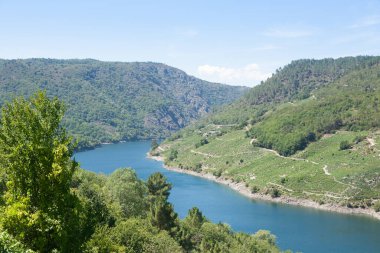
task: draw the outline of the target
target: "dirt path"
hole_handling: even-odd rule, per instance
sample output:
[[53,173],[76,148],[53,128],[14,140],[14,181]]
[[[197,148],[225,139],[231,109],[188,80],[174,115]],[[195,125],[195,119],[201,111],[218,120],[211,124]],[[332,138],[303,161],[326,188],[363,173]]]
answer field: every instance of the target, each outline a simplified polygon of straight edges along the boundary
[[276,186],[290,192],[293,192],[293,190],[289,188],[287,188],[282,185],[271,182],[268,182],[268,184]]
[[330,176],[332,174],[328,171],[328,167],[326,164],[323,168],[323,170],[325,174]]
[[366,140],[368,141],[369,145],[369,147],[372,147],[376,145],[375,140],[372,138],[367,137]]
[[206,153],[200,152],[198,151],[192,150],[189,152],[196,154],[198,154],[203,156],[216,158],[220,158],[222,156]]
[[[260,148],[264,150],[272,153],[279,157],[286,159],[294,160],[299,161],[303,161],[317,165],[319,165],[319,163],[305,159],[301,158],[289,157],[284,156],[280,154],[276,151],[271,149],[262,148]],[[251,139],[251,143],[252,143],[257,139]]]

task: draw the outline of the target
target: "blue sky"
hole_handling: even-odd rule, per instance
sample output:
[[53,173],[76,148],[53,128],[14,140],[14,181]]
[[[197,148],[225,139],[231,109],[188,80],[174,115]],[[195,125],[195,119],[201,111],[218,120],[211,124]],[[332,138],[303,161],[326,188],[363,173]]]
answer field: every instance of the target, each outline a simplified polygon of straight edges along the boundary
[[360,55],[380,55],[380,0],[360,0],[354,1],[344,0],[295,1],[217,0],[167,1],[150,0],[119,1],[113,0],[83,0],[39,1],[0,0],[0,57],[5,59],[40,57],[51,58],[91,58],[110,61],[148,61],[161,62],[184,70],[188,73],[207,80],[252,86],[269,76],[275,69],[300,58],[318,58]]

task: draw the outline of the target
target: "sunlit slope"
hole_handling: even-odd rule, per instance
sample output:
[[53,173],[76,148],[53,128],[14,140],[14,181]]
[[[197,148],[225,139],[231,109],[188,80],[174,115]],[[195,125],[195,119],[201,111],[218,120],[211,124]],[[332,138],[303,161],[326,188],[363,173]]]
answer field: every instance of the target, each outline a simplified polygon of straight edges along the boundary
[[[162,144],[160,152],[165,156],[168,165],[201,172],[211,173],[216,176],[240,182],[254,191],[265,194],[300,197],[315,200],[321,203],[332,202],[350,206],[372,206],[380,196],[380,106],[380,65],[373,64],[349,71],[335,80],[313,88],[306,98],[285,99],[281,102],[267,102],[256,105],[246,103],[247,97],[211,117],[181,131]],[[238,106],[247,118],[240,121],[221,121],[221,117],[232,119],[236,115]]]

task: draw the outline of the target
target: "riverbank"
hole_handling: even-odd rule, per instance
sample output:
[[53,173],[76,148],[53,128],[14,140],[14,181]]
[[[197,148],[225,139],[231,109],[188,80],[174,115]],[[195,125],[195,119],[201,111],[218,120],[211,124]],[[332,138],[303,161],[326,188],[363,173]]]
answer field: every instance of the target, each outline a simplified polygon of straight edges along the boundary
[[170,167],[164,164],[164,158],[160,156],[153,156],[147,153],[147,157],[154,160],[158,161],[163,162],[163,167],[168,170],[191,175],[204,178],[227,186],[241,194],[252,199],[257,200],[261,200],[292,205],[318,209],[321,210],[335,212],[345,214],[353,214],[364,215],[372,217],[380,220],[380,213],[376,212],[372,209],[356,208],[350,208],[334,204],[329,203],[325,204],[320,204],[311,200],[305,199],[300,199],[288,196],[282,196],[275,198],[273,198],[269,195],[258,193],[252,193],[250,189],[246,187],[244,183],[239,183],[233,182],[229,179],[218,177],[208,173],[199,173],[194,171],[186,170],[174,167]]

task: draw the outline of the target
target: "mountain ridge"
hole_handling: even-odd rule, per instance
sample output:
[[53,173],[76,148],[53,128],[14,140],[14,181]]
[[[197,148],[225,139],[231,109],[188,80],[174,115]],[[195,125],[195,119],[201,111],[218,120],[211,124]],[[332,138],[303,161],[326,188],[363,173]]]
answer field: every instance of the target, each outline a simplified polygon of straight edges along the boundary
[[188,75],[182,70],[174,68],[162,63],[144,62],[106,62],[90,59],[75,59],[69,60],[34,58],[30,59],[0,60],[0,105],[16,96],[29,96],[38,90],[46,90],[49,96],[57,96],[66,102],[67,112],[64,123],[72,134],[81,141],[80,147],[92,146],[104,142],[111,142],[131,139],[162,138],[210,112],[214,107],[231,102],[242,95],[247,87],[229,86],[205,81]]

